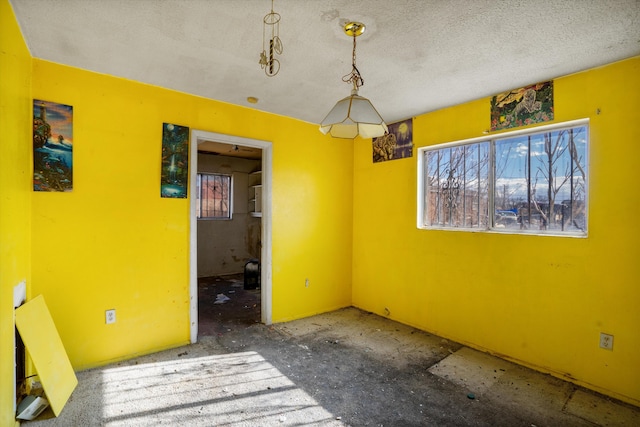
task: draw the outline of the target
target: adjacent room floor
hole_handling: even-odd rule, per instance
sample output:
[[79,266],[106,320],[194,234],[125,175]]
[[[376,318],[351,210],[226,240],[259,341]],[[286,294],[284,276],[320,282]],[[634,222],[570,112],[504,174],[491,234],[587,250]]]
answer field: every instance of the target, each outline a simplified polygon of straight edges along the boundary
[[212,326],[213,333],[201,336],[198,343],[79,373],[79,384],[59,417],[53,419],[50,410],[25,426],[341,426],[606,426],[640,426],[640,409],[605,397],[563,381],[522,367],[364,311],[348,308],[288,323],[267,326],[244,319],[223,322],[220,326]]
[[[198,278],[198,337],[213,336],[227,332],[229,328],[252,325],[261,321],[260,288],[251,289],[245,289],[243,273],[235,274]],[[256,286],[248,286],[253,288]]]

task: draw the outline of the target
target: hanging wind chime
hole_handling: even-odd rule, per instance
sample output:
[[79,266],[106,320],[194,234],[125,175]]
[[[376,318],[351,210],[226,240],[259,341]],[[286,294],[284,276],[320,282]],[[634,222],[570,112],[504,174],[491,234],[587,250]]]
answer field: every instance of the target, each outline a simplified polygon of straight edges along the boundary
[[273,0],[271,10],[263,19],[263,50],[260,54],[260,58],[259,63],[267,76],[271,77],[276,75],[280,68],[280,62],[275,57],[276,54],[281,55],[283,50],[282,43],[279,36],[279,23],[281,18],[280,14],[273,11]]

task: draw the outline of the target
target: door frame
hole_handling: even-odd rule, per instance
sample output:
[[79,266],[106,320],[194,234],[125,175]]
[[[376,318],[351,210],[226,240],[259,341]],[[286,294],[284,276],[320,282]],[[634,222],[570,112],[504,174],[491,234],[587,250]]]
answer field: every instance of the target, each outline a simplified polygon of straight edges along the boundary
[[262,203],[261,238],[261,322],[267,325],[272,323],[272,232],[271,209],[272,175],[272,142],[198,130],[191,130],[191,146],[190,153],[191,163],[189,180],[190,192],[190,243],[189,266],[190,322],[190,343],[196,343],[198,335],[198,297],[197,256],[197,229],[196,206],[196,186],[198,159],[198,143],[208,140],[234,145],[258,148],[262,149]]

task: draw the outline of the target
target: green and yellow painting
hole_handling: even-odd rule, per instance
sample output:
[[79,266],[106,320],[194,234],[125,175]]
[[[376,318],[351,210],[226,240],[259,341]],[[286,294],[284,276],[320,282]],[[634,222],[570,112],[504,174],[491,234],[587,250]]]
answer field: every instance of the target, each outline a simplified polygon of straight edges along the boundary
[[548,81],[501,93],[491,98],[491,131],[526,126],[532,124],[554,120],[554,112],[553,81]]

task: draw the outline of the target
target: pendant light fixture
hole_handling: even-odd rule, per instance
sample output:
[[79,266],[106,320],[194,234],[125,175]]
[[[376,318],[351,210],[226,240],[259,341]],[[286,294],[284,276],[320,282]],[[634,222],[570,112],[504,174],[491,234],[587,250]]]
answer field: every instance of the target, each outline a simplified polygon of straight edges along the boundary
[[356,38],[365,31],[365,24],[358,22],[350,22],[344,25],[344,33],[353,37],[352,71],[341,79],[353,85],[351,95],[337,102],[337,103],[321,123],[320,130],[323,134],[329,134],[333,137],[338,138],[352,139],[358,136],[365,138],[370,138],[382,136],[388,131],[387,126],[377,111],[368,99],[359,95],[358,90],[364,83],[359,71],[356,66]]

